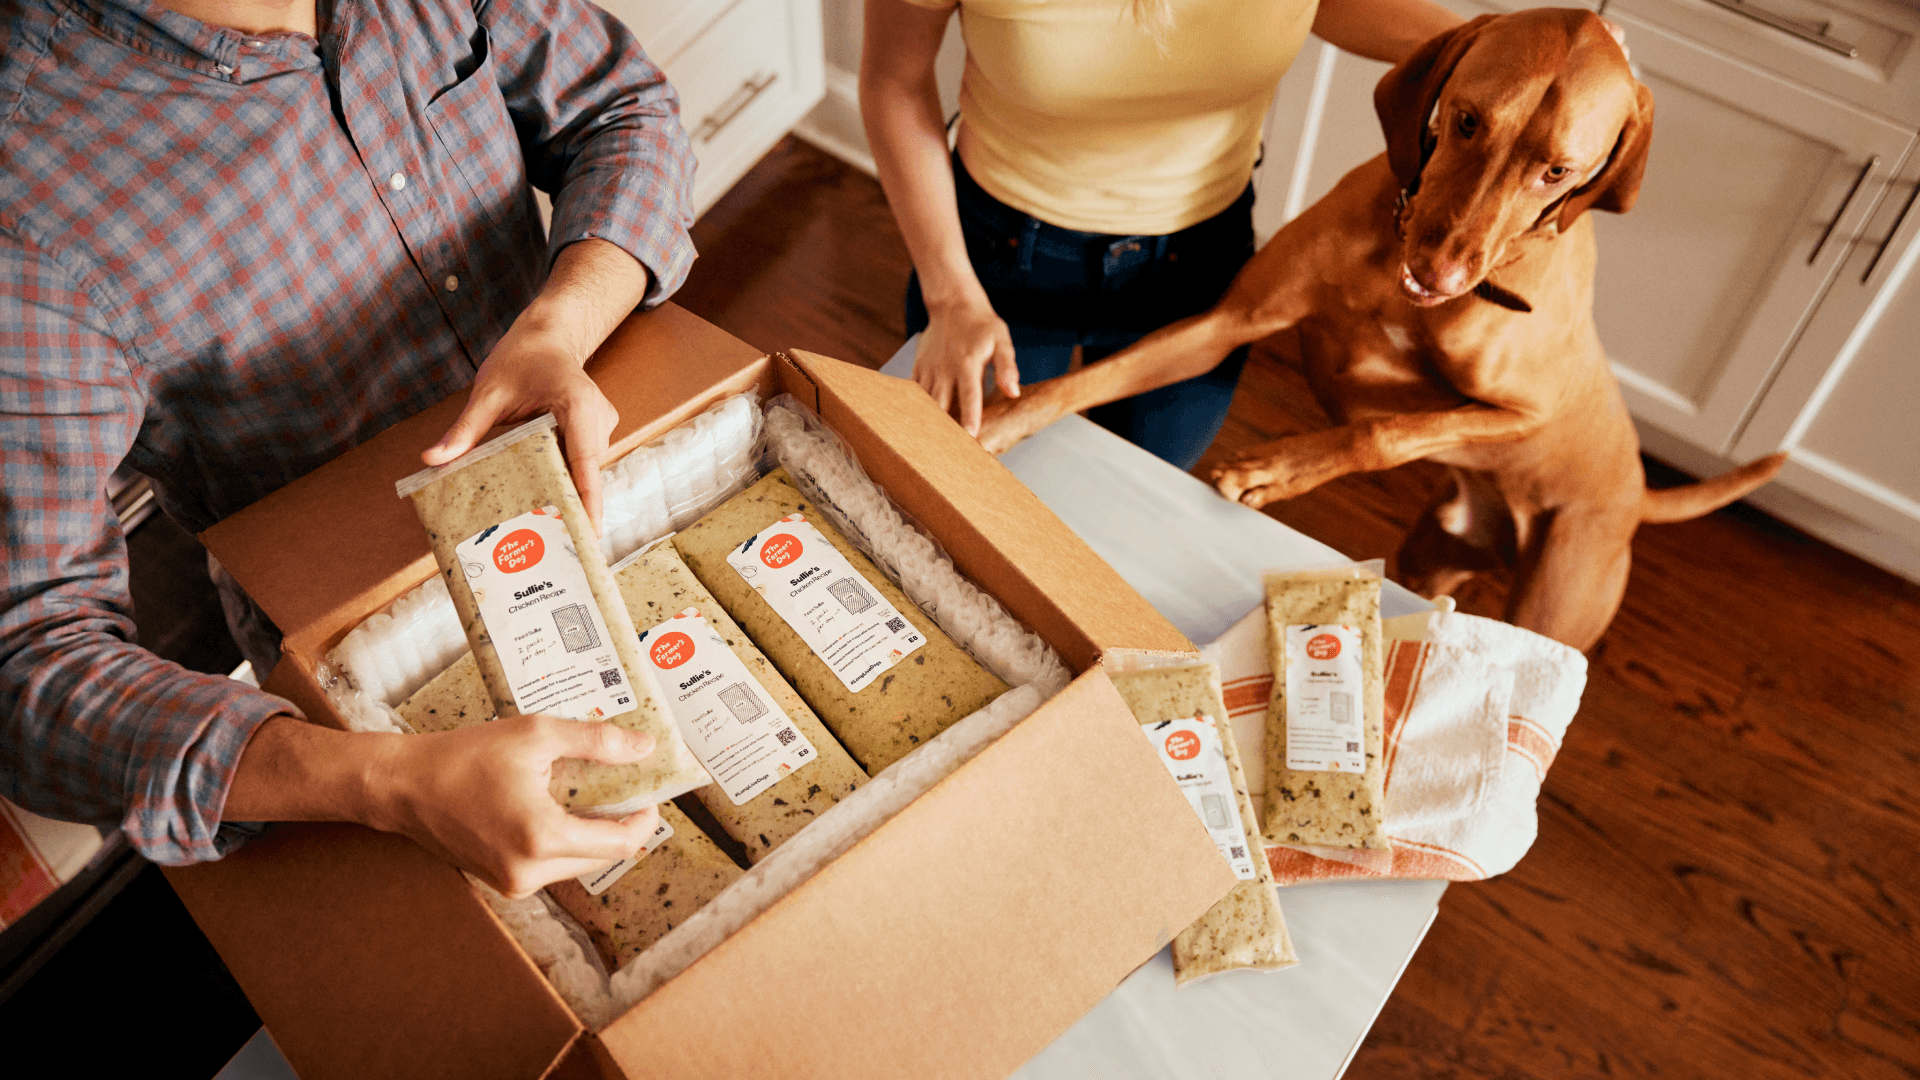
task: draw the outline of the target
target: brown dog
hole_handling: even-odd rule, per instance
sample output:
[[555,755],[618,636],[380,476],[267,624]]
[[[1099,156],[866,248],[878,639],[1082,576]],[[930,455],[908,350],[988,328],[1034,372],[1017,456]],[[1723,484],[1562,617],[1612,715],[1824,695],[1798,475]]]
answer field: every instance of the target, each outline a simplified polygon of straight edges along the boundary
[[1638,455],[1638,441],[1591,318],[1595,244],[1587,209],[1626,212],[1636,199],[1649,149],[1653,103],[1603,22],[1589,11],[1539,9],[1475,19],[1425,44],[1380,81],[1374,97],[1389,151],[1349,173],[1327,196],[1282,229],[1246,266],[1214,309],[1155,332],[1125,352],[992,405],[981,440],[998,451],[1061,415],[1204,373],[1239,346],[1291,327],[1298,330],[1312,392],[1340,426],[1257,446],[1214,473],[1221,493],[1254,507],[1301,494],[1337,477],[1428,458],[1451,467],[1454,489],[1418,522],[1400,549],[1394,576],[1427,596],[1448,592],[1476,572],[1507,566],[1517,571],[1506,618],[1583,650],[1597,642],[1621,603],[1638,524],[1686,520],[1730,503],[1774,476],[1785,455],[1765,458],[1708,482],[1649,492]]

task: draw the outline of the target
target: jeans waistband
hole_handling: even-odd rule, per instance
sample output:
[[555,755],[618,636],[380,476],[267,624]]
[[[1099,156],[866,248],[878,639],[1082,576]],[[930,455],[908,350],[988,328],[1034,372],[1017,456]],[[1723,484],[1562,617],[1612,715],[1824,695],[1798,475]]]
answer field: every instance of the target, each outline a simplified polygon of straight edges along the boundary
[[1156,256],[1165,254],[1166,249],[1192,242],[1205,243],[1218,234],[1231,240],[1233,232],[1246,230],[1254,200],[1254,190],[1251,182],[1231,206],[1211,217],[1169,234],[1109,234],[1069,229],[1048,223],[1000,201],[985,190],[970,175],[956,151],[952,156],[957,201],[963,213],[975,216],[992,231],[1009,237],[1020,236],[1023,253],[1037,251],[1053,257],[1078,258],[1090,250],[1114,251],[1129,244],[1153,247]]

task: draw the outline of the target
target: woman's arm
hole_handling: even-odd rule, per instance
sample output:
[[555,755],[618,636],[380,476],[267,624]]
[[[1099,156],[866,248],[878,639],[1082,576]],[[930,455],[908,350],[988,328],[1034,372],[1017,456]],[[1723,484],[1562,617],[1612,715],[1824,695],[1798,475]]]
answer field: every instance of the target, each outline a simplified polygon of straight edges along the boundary
[[1466,20],[1428,0],[1321,0],[1312,27],[1314,34],[1342,49],[1370,59],[1397,64],[1426,41]]
[[1019,379],[1007,326],[994,312],[970,264],[961,231],[945,129],[934,74],[934,62],[952,10],[931,10],[899,0],[867,0],[860,80],[861,112],[880,178],[916,268],[930,318],[916,361],[915,380],[946,410],[953,411],[971,434],[979,433],[983,370],[991,362],[1002,394],[1018,396]]

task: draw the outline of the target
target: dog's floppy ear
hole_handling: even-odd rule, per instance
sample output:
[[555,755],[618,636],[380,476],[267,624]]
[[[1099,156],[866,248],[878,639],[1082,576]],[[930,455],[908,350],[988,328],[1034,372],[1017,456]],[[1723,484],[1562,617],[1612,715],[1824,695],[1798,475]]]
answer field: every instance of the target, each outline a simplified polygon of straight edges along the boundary
[[1650,146],[1654,108],[1652,92],[1643,84],[1636,82],[1636,103],[1628,116],[1609,158],[1598,174],[1568,195],[1558,215],[1559,226],[1563,231],[1589,208],[1623,214],[1631,209],[1637,198],[1644,176]]
[[1382,78],[1374,92],[1375,107],[1385,136],[1390,167],[1404,188],[1413,188],[1434,144],[1427,122],[1443,87],[1462,56],[1487,23],[1498,16],[1483,15],[1428,40]]

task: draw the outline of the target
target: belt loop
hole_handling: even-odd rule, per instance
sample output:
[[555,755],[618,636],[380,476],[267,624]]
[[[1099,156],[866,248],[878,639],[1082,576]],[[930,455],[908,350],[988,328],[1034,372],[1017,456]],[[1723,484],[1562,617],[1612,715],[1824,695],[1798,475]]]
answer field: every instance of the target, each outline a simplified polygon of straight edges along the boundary
[[1149,277],[1149,283],[1157,284],[1162,274],[1170,271],[1171,267],[1165,265],[1173,234],[1167,233],[1154,236],[1154,246]]
[[1022,272],[1031,272],[1038,233],[1042,224],[1039,219],[1029,216],[1022,227],[1019,239],[1018,264]]

